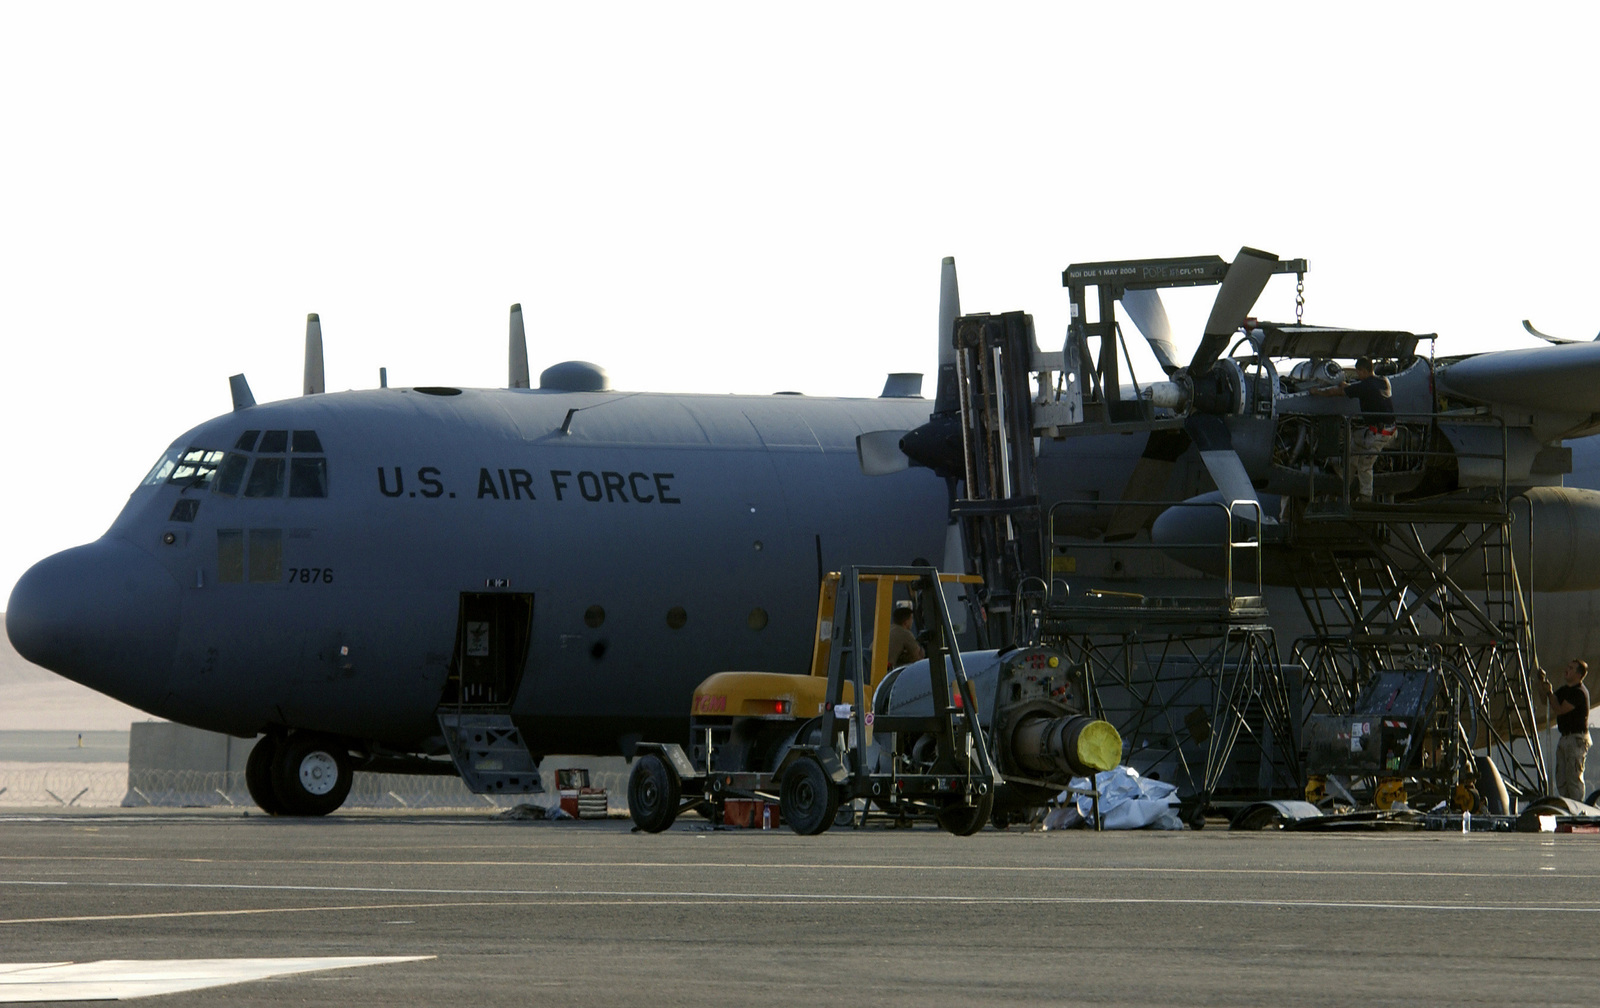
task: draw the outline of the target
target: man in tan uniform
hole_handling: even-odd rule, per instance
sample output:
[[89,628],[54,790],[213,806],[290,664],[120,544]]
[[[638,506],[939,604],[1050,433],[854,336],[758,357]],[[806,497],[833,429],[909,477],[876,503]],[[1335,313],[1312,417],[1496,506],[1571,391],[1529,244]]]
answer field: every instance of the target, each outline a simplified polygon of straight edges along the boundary
[[922,659],[925,653],[911,628],[914,609],[912,602],[901,601],[895,604],[892,617],[893,621],[889,637],[889,655],[888,668],[894,668]]

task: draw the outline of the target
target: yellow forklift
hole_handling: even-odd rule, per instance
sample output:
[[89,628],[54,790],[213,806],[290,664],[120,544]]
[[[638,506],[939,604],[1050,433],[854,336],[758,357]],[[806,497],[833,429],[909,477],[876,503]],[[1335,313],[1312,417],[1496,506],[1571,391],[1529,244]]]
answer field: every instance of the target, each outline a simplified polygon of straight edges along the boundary
[[[862,821],[875,812],[904,823],[930,819],[957,835],[970,835],[1013,807],[1043,805],[1072,779],[1115,767],[1121,760],[1122,740],[1110,723],[1079,715],[1070,701],[1071,684],[1059,653],[1038,646],[962,654],[957,648],[942,586],[979,582],[971,575],[941,574],[932,567],[860,567],[827,576],[820,588],[817,629],[809,675],[730,670],[712,675],[697,686],[692,699],[690,744],[640,743],[628,790],[631,817],[642,832],[665,831],[683,811],[696,810],[721,823],[730,801],[764,803],[756,818],[771,822],[771,804],[795,833],[815,836],[834,825],[842,807]],[[888,642],[895,588],[903,584],[920,603],[927,623],[927,657],[910,665],[888,670]],[[864,593],[872,591],[873,629],[870,658],[862,631]]]

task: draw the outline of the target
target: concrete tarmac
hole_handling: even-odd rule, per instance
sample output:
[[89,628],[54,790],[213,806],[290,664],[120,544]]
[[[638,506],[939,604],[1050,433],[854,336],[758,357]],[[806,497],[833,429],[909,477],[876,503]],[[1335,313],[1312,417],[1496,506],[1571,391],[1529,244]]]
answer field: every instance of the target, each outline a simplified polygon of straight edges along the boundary
[[1592,1004],[1600,990],[1593,934],[1600,921],[1600,836],[1517,834],[1231,834],[1219,828],[1180,833],[994,832],[958,839],[931,828],[835,830],[811,839],[780,831],[713,831],[692,818],[659,835],[632,834],[626,821],[541,823],[474,815],[342,813],[320,820],[277,819],[238,812],[113,812],[0,816],[0,962],[211,957],[434,956],[428,960],[301,974],[156,998],[161,1005],[531,1005],[943,1005],[972,1004],[1239,1005]]

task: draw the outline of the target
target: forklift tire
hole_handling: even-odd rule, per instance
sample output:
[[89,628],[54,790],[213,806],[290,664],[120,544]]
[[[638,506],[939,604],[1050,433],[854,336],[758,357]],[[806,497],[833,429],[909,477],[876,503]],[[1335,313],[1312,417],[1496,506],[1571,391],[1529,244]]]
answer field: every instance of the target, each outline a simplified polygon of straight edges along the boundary
[[680,782],[674,770],[656,754],[650,753],[639,758],[629,779],[628,794],[630,816],[638,829],[652,833],[664,831],[671,826],[677,815],[680,797]]
[[937,816],[940,827],[951,834],[958,836],[970,836],[980,831],[990,819],[993,811],[994,794],[992,790],[987,790],[978,799],[976,805],[958,804],[950,804],[940,809]]
[[784,774],[780,789],[780,807],[783,818],[797,834],[804,836],[818,835],[833,825],[840,806],[838,790],[819,762],[807,755],[795,761]]

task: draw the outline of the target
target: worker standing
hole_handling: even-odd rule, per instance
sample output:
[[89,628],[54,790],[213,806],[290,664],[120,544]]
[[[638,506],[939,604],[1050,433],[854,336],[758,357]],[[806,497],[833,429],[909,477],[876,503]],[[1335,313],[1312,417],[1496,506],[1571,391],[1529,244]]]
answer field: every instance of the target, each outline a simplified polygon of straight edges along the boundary
[[1555,789],[1559,796],[1582,802],[1586,798],[1584,778],[1585,764],[1590,742],[1588,723],[1590,707],[1589,697],[1584,681],[1587,671],[1587,662],[1575,658],[1563,669],[1564,685],[1556,689],[1540,671],[1546,695],[1551,698],[1560,736],[1557,747],[1555,771]]

